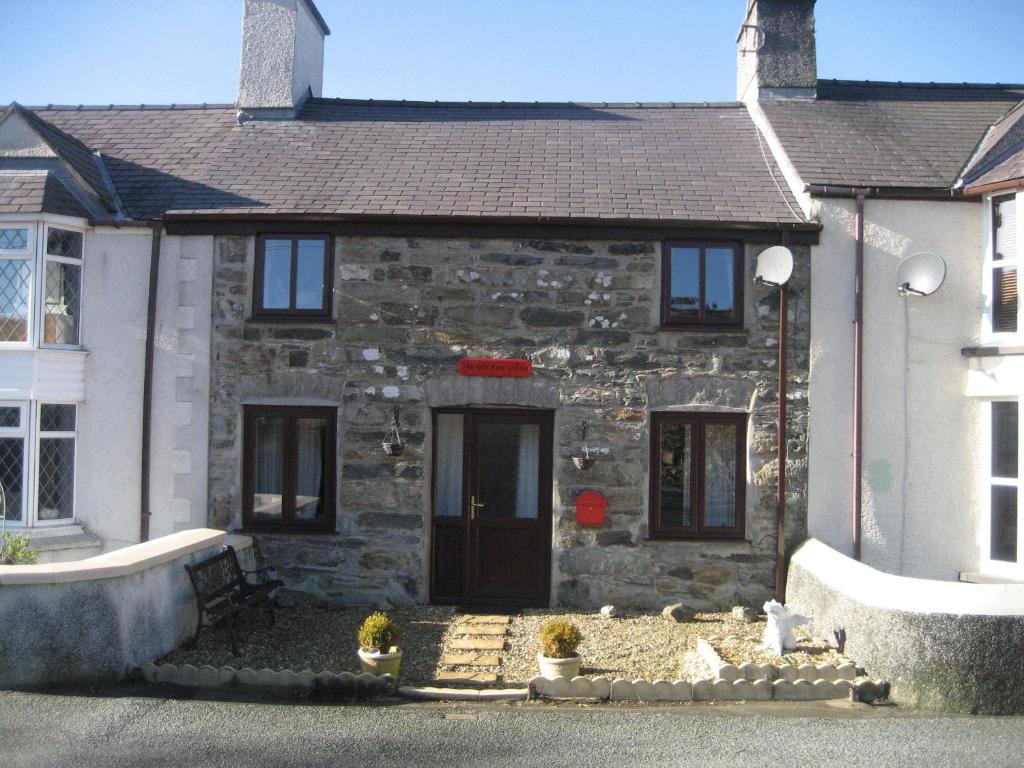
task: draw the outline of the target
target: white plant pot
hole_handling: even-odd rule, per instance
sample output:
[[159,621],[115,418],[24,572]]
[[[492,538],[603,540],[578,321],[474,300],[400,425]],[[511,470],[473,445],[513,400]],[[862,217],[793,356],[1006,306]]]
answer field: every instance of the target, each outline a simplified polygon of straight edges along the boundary
[[537,658],[539,664],[541,676],[548,679],[554,679],[560,677],[571,679],[579,675],[581,663],[581,658],[579,654],[575,652],[570,658],[550,658],[538,653]]
[[403,652],[397,648],[394,653],[381,653],[375,650],[365,651],[361,648],[357,651],[363,671],[377,676],[388,674],[398,677]]

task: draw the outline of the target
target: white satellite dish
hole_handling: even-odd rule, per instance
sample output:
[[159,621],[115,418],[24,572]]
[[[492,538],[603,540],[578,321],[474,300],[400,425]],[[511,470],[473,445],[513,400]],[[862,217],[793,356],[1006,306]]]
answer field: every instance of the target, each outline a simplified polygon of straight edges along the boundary
[[899,263],[896,270],[897,293],[901,296],[926,296],[935,293],[943,284],[946,274],[946,265],[944,261],[938,254],[931,252],[918,252],[903,258]]
[[773,246],[758,254],[757,259],[755,277],[756,282],[776,287],[784,286],[791,277],[793,270],[793,253],[785,246]]

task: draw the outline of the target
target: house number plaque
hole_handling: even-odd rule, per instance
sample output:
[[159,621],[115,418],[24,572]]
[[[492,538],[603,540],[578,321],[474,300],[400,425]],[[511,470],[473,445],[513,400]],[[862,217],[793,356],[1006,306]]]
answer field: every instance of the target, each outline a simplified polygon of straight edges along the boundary
[[526,359],[463,358],[458,361],[457,370],[463,376],[523,378],[532,376],[532,363]]

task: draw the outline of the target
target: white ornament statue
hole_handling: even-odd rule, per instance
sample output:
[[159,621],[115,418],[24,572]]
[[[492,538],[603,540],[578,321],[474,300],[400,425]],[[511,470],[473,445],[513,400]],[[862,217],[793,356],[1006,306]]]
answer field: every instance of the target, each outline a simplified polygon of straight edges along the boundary
[[786,606],[774,600],[770,600],[762,606],[767,616],[767,623],[762,644],[763,649],[771,651],[778,656],[782,656],[784,650],[796,648],[796,639],[793,633],[793,629],[810,621],[812,617],[807,617],[794,613]]

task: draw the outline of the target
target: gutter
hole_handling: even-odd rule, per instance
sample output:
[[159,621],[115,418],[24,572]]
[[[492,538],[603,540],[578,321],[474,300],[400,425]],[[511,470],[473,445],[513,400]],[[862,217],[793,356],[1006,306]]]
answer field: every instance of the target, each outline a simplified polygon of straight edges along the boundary
[[854,326],[854,340],[853,363],[854,368],[852,433],[853,431],[851,522],[852,556],[855,560],[861,560],[862,551],[863,419],[863,389],[864,287],[864,241],[865,201],[867,197],[877,198],[878,190],[874,188],[815,185],[809,185],[804,188],[808,193],[832,197],[853,197],[856,202],[855,225]]
[[963,189],[964,196],[972,196],[1009,189],[1024,187],[1024,177],[1015,179],[974,186],[968,186]]
[[143,391],[141,463],[140,479],[141,483],[140,510],[140,542],[149,541],[151,512],[150,505],[152,408],[153,374],[155,346],[155,329],[157,310],[159,267],[162,223],[157,221],[150,224],[152,232],[145,344]]

